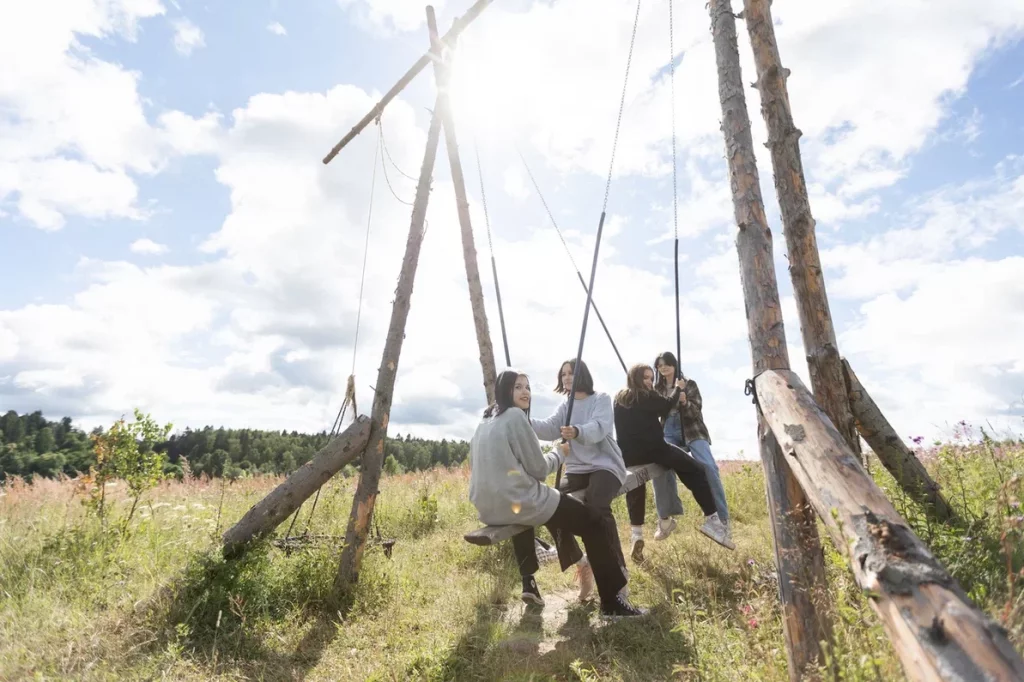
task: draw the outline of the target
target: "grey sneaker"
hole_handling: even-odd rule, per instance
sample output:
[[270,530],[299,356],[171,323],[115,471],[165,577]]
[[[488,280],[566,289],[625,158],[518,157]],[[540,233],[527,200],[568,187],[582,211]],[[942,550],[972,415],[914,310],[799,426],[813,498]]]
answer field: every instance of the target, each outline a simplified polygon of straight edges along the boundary
[[700,531],[721,545],[731,550],[735,550],[735,545],[731,539],[731,534],[728,527],[720,519],[717,512],[705,517],[706,519]]

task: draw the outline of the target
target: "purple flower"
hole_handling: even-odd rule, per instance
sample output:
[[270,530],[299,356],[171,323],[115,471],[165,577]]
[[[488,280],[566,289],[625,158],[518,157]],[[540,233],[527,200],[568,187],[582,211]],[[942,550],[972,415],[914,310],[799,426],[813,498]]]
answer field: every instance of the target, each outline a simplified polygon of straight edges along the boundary
[[748,559],[747,563],[749,567],[750,566],[754,566],[755,564],[755,560],[753,559]]

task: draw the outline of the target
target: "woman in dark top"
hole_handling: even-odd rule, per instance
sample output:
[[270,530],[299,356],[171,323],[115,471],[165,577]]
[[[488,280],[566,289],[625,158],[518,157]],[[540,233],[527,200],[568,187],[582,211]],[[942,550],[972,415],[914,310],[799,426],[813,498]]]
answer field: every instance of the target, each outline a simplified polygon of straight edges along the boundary
[[[639,363],[629,370],[626,387],[615,396],[614,417],[617,440],[627,467],[655,463],[675,471],[680,481],[690,490],[706,517],[701,532],[730,550],[735,548],[724,525],[719,518],[704,466],[689,456],[680,448],[665,441],[661,421],[678,401],[685,380],[678,380],[672,393],[666,397],[654,390],[654,371],[648,364]],[[637,497],[626,496],[631,525],[643,525],[644,506],[636,504]],[[634,559],[642,556],[642,544],[633,548]],[[640,487],[641,494],[645,494],[645,489]],[[636,518],[637,510],[640,518]]]

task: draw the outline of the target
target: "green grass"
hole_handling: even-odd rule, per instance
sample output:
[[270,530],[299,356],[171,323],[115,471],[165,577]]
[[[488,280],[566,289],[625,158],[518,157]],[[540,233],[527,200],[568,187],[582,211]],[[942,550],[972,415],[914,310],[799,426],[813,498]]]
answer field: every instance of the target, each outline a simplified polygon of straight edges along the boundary
[[[727,552],[697,533],[697,507],[682,489],[687,510],[678,531],[664,543],[647,542],[647,564],[630,567],[633,602],[653,607],[650,619],[602,625],[591,607],[572,605],[566,623],[556,626],[518,604],[518,582],[509,547],[479,548],[462,541],[462,534],[478,525],[467,497],[468,472],[464,469],[387,477],[382,482],[373,535],[398,540],[389,559],[378,542],[369,544],[357,589],[338,606],[330,593],[341,547],[328,543],[289,553],[264,543],[232,563],[220,559],[218,535],[282,479],[164,483],[148,493],[125,535],[87,515],[72,481],[13,482],[0,490],[0,679],[533,680],[788,680],[762,473],[753,465],[725,467],[737,551]],[[972,524],[964,531],[931,524],[897,489],[877,460],[870,463],[873,476],[977,603],[1008,628],[1018,649],[1024,644],[1024,580],[1014,584],[1009,575],[1024,568],[1021,498],[1024,491],[1024,445],[988,442],[977,445],[948,445],[930,450],[928,461],[952,503]],[[835,549],[825,542],[835,642],[826,679],[891,681],[904,678],[883,630]],[[332,480],[323,490],[309,532],[343,536],[356,480]],[[572,574],[547,563],[537,577],[547,596],[573,590]],[[622,498],[614,503],[625,547],[629,536]],[[110,492],[122,516],[128,507],[116,486]],[[292,532],[306,528],[308,504]]]

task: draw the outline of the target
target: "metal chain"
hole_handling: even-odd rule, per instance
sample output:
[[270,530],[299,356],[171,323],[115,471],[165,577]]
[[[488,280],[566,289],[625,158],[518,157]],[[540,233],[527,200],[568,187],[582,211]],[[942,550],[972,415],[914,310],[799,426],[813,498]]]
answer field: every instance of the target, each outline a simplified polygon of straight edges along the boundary
[[678,213],[677,190],[677,151],[675,95],[675,68],[673,1],[669,1],[670,64],[671,105],[672,155],[673,185],[673,202],[674,236],[678,240]]
[[608,173],[604,198],[602,206],[602,215],[606,210],[609,197],[614,161],[618,143],[628,83],[628,79],[635,42],[640,10],[640,0],[638,0],[634,21],[630,46],[627,61],[617,120],[613,142],[611,158]]
[[517,145],[516,150],[536,191],[549,218],[557,233],[562,244],[566,251],[575,270],[579,271],[578,267],[563,235],[562,234],[538,184],[533,175],[532,172],[521,151]]

